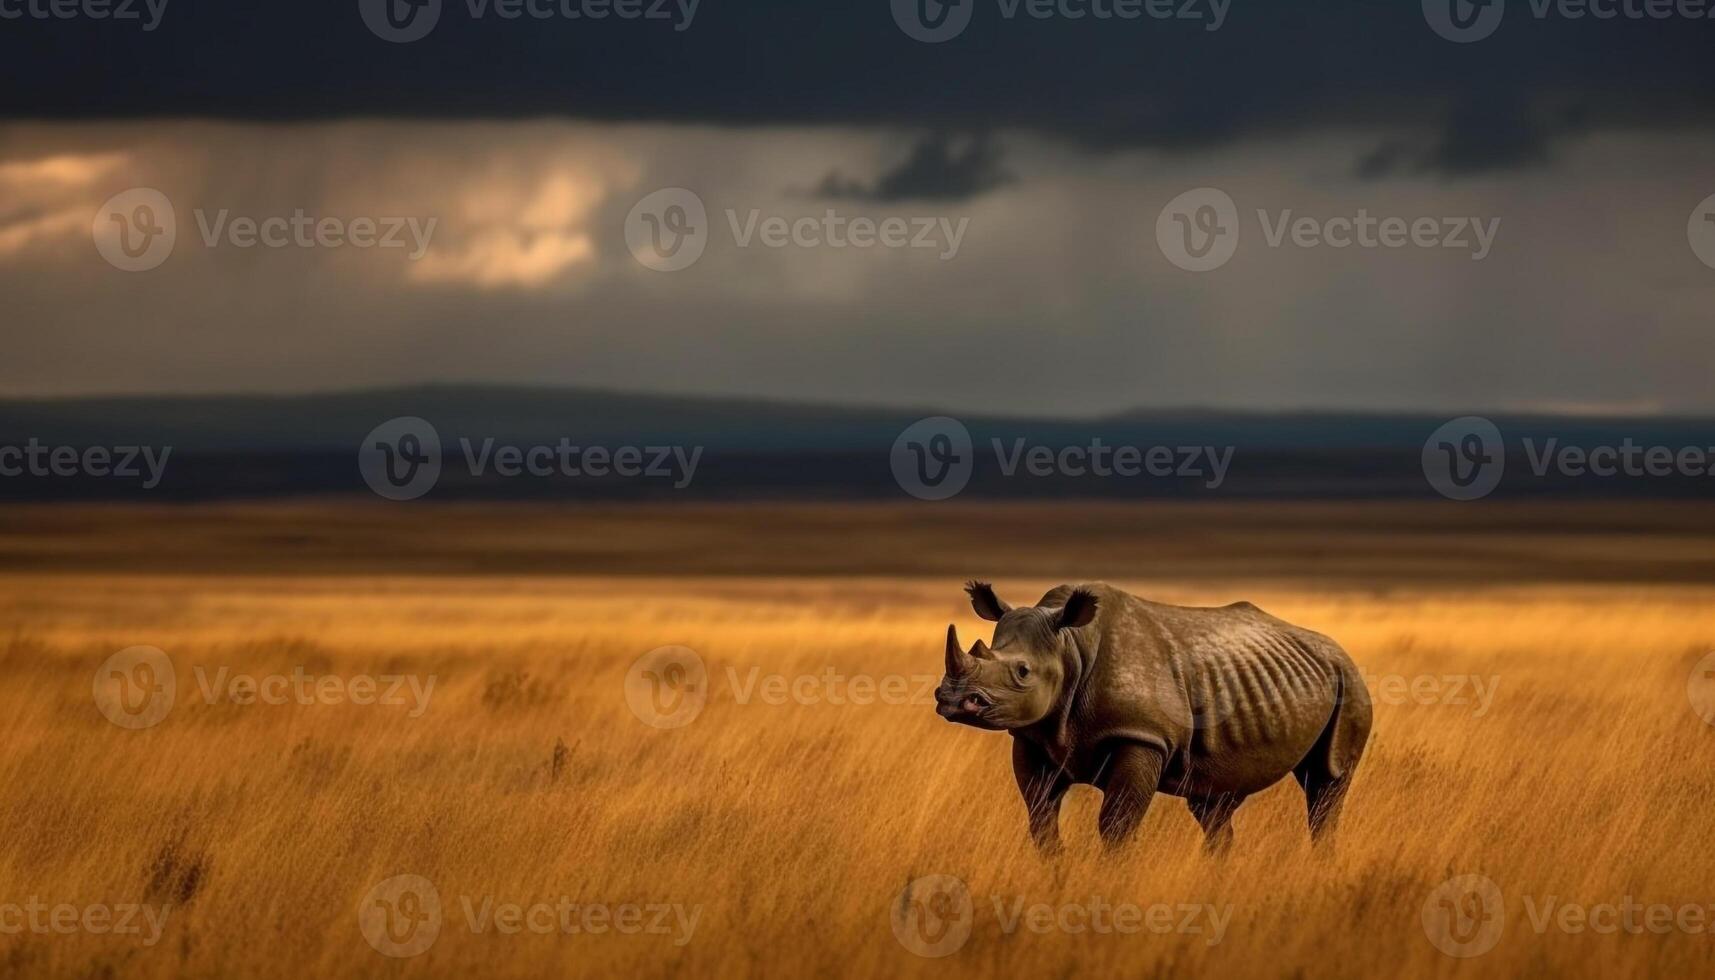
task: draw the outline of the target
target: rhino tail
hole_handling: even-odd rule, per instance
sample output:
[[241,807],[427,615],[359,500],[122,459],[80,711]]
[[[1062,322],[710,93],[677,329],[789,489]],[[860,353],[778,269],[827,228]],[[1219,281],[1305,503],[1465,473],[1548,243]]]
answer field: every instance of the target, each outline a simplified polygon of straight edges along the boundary
[[1342,779],[1355,769],[1367,743],[1372,719],[1372,709],[1369,693],[1360,674],[1352,665],[1344,664],[1336,671],[1334,707],[1329,719],[1311,754],[1312,759],[1329,778]]

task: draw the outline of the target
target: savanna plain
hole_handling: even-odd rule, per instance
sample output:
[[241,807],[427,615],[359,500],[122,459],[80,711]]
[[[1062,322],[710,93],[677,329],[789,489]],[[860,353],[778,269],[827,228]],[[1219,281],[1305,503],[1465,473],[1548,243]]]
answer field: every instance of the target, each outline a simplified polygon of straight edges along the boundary
[[[0,511],[0,907],[0,971],[9,976],[1177,976],[1708,975],[1715,962],[1715,555],[1715,508],[1693,504],[1077,504],[566,506],[328,502],[174,506],[20,505]],[[1311,848],[1299,789],[1288,781],[1239,810],[1233,850],[1211,858],[1183,801],[1158,795],[1134,846],[1105,854],[1095,833],[1096,791],[1074,789],[1061,821],[1067,853],[1046,863],[1031,849],[1003,735],[948,725],[932,708],[947,623],[969,641],[990,635],[959,589],[976,576],[1018,605],[1065,581],[1103,580],[1155,600],[1209,606],[1243,599],[1343,643],[1369,679],[1375,726],[1332,849]],[[96,704],[102,664],[135,646],[157,647],[173,664],[171,708],[149,728],[113,724]],[[414,956],[387,956],[363,931],[378,884],[403,874],[433,883],[441,910],[432,941]],[[638,707],[636,664],[660,647],[687,647],[707,669],[701,683],[668,676],[672,728]],[[156,934],[57,926],[52,907],[138,904],[164,910]],[[940,874],[959,880],[970,906],[922,908],[909,883]],[[266,704],[236,677],[308,679]],[[369,677],[382,703],[351,703]]]

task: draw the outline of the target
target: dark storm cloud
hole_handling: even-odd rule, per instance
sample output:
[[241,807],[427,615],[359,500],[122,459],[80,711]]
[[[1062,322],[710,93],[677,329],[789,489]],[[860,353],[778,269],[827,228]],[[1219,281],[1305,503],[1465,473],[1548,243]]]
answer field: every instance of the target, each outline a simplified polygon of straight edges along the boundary
[[1002,166],[1003,149],[987,134],[960,141],[946,134],[933,134],[921,140],[898,166],[869,183],[847,178],[837,171],[828,174],[817,188],[818,196],[833,199],[849,199],[885,202],[909,200],[932,201],[956,201],[967,200],[1012,181],[1015,177]]
[[[1218,31],[1199,20],[1002,17],[1000,0],[975,0],[969,29],[944,44],[914,42],[895,24],[887,0],[701,0],[690,20],[523,18],[473,17],[471,0],[445,0],[436,29],[414,44],[386,44],[364,27],[356,0],[266,4],[178,2],[167,6],[155,31],[116,21],[7,19],[0,34],[0,117],[40,119],[193,115],[245,119],[305,119],[354,116],[514,118],[535,116],[728,124],[871,124],[971,131],[1021,127],[1096,148],[1207,148],[1240,138],[1322,127],[1405,126],[1442,134],[1438,141],[1353,161],[1366,173],[1425,170],[1455,175],[1541,163],[1572,130],[1573,111],[1591,127],[1707,124],[1715,81],[1715,21],[1537,18],[1530,2],[1514,0],[1492,38],[1454,45],[1430,31],[1418,2],[1234,0]],[[900,181],[934,178],[928,166]],[[889,195],[885,180],[861,189]]]
[[1559,125],[1544,125],[1516,104],[1500,100],[1475,99],[1467,102],[1454,111],[1439,142],[1424,161],[1427,169],[1452,174],[1479,173],[1491,170],[1531,166],[1546,162],[1550,149],[1550,133],[1566,133],[1570,127],[1563,122]]
[[1452,110],[1444,126],[1427,138],[1418,140],[1386,139],[1358,160],[1355,171],[1360,178],[1378,178],[1396,175],[1431,173],[1454,177],[1543,166],[1551,161],[1555,138],[1570,135],[1582,127],[1580,114],[1566,111],[1549,118],[1540,118],[1521,105],[1501,98],[1471,99]]

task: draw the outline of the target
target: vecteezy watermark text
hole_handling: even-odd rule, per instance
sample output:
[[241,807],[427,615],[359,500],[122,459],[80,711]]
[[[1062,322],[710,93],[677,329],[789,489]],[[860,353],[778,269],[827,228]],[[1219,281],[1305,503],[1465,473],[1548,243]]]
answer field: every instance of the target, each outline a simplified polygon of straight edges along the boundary
[[1292,245],[1302,248],[1328,247],[1338,249],[1351,247],[1396,249],[1407,247],[1467,250],[1472,261],[1480,261],[1488,255],[1500,229],[1501,218],[1455,217],[1375,217],[1364,208],[1358,208],[1354,215],[1323,218],[1312,216],[1295,216],[1292,209],[1280,210],[1273,215],[1261,208],[1256,212],[1269,248],[1279,248],[1289,240]]
[[[675,32],[685,31],[692,25],[700,0],[464,0],[463,5],[471,22],[492,18],[507,21],[531,20],[539,23],[553,20],[582,23],[614,20],[629,21],[670,22]],[[372,33],[383,40],[394,43],[410,43],[428,36],[441,20],[443,0],[359,0],[360,17]]]
[[735,244],[740,248],[749,248],[754,242],[771,249],[828,247],[833,249],[882,247],[894,249],[905,248],[935,250],[939,259],[948,260],[956,257],[969,223],[969,217],[954,219],[943,216],[891,216],[878,219],[862,216],[846,216],[829,207],[821,216],[763,216],[759,209],[750,209],[741,219],[738,211],[728,208],[725,213]]
[[[1255,214],[1265,245],[1270,248],[1393,250],[1412,248],[1467,252],[1471,261],[1483,261],[1491,252],[1502,226],[1500,217],[1377,215],[1361,206],[1351,213],[1329,216],[1300,214],[1294,209],[1256,209]],[[1236,253],[1241,237],[1239,208],[1231,196],[1219,189],[1204,187],[1182,193],[1169,202],[1158,215],[1156,229],[1158,248],[1172,264],[1187,271],[1206,272],[1223,266]]]
[[[1201,25],[1205,32],[1217,31],[1225,24],[1232,0],[995,0],[997,11],[1002,20],[1011,21],[1021,18],[1039,21],[1053,20],[1110,22],[1171,21]],[[891,0],[891,8],[896,25],[911,39],[927,43],[940,43],[957,37],[968,27],[976,11],[978,0]]]
[[[501,901],[492,895],[460,894],[455,904],[472,935],[556,935],[570,937],[614,934],[628,936],[658,937],[681,948],[693,940],[704,906],[672,902],[578,902],[565,895]],[[435,885],[427,879],[411,873],[384,879],[369,890],[360,901],[357,913],[360,933],[379,954],[400,958],[418,955],[433,946],[444,925],[444,903]]]
[[[1528,0],[1528,14],[1537,22],[1554,18],[1572,21],[1715,20],[1715,4],[1708,0]],[[1489,37],[1501,26],[1507,7],[1506,0],[1421,0],[1425,20],[1436,34],[1454,43],[1470,43]]]
[[439,219],[412,216],[342,218],[329,216],[316,217],[296,208],[290,216],[232,216],[229,209],[221,209],[211,214],[198,207],[194,212],[204,247],[215,248],[223,242],[235,248],[339,248],[343,247],[393,249],[410,248],[407,258],[414,262],[425,256]]
[[0,934],[71,935],[78,933],[140,937],[142,947],[154,947],[161,938],[171,906],[142,903],[101,903],[83,904],[44,902],[32,895],[26,902],[0,902]]
[[[721,674],[734,703],[740,706],[761,705],[775,707],[790,705],[814,706],[933,705],[938,674],[887,674],[849,673],[831,665],[792,674],[765,671],[758,665],[743,667],[727,665]],[[686,726],[700,714],[711,692],[710,675],[701,656],[686,646],[665,646],[649,651],[633,662],[624,679],[624,693],[628,705],[637,719],[653,727],[666,729]]]
[[288,673],[253,674],[232,672],[229,667],[220,666],[212,674],[201,664],[192,668],[199,691],[206,704],[229,703],[242,706],[257,705],[372,705],[407,708],[407,717],[419,718],[427,711],[436,681],[435,675],[398,674],[371,675],[362,673],[349,676],[310,673],[302,666],[295,667]]
[[775,706],[790,704],[809,705],[819,704],[868,706],[877,704],[900,705],[911,704],[928,706],[935,703],[933,692],[939,678],[932,674],[847,674],[830,665],[817,671],[788,675],[776,672],[764,674],[760,667],[752,666],[742,672],[737,667],[727,666],[724,673],[737,705],[748,705],[754,702]]
[[[1715,475],[1715,446],[1671,445],[1624,436],[1616,441],[1582,443],[1556,436],[1522,436],[1518,442],[1531,477],[1542,479],[1552,475],[1573,479],[1709,478]],[[1500,485],[1509,457],[1506,440],[1497,424],[1482,416],[1465,416],[1448,421],[1428,436],[1422,448],[1421,461],[1425,478],[1438,493],[1455,500],[1472,500],[1489,495]]]
[[1234,913],[1234,906],[1190,903],[1112,901],[1099,895],[1080,902],[1053,903],[1031,902],[1027,896],[989,895],[986,902],[977,902],[964,882],[952,875],[928,875],[911,880],[889,906],[889,921],[898,943],[913,954],[931,959],[953,955],[966,944],[978,924],[979,909],[992,907],[992,922],[1001,934],[1011,937],[1021,931],[1033,934],[1162,935],[1200,936],[1208,947],[1223,941]]
[[[691,485],[704,448],[672,445],[622,446],[581,445],[564,436],[554,443],[526,445],[503,444],[491,436],[478,440],[459,438],[460,459],[472,477],[589,478],[647,479],[669,481],[676,490]],[[439,431],[424,419],[408,415],[383,422],[364,437],[358,452],[359,472],[373,492],[390,500],[410,500],[425,495],[438,483],[444,466]]]
[[1434,674],[1411,675],[1376,673],[1360,670],[1366,688],[1373,703],[1395,706],[1444,707],[1470,708],[1472,718],[1481,718],[1491,710],[1500,681],[1500,675]]
[[161,482],[172,447],[138,446],[134,445],[73,447],[61,445],[49,446],[32,437],[23,445],[0,446],[0,477],[64,478],[82,476],[140,480],[142,489],[155,489]]
[[[1082,444],[1053,446],[1020,437],[990,439],[991,456],[1000,475],[1007,478],[1141,478],[1193,480],[1211,491],[1223,485],[1236,450],[1231,446],[1191,445],[1109,445],[1097,436]],[[959,494],[974,474],[977,457],[969,430],[959,420],[944,416],[921,419],[902,431],[893,444],[889,464],[897,484],[909,494],[923,500],[943,500]]]
[[[233,214],[228,208],[209,211],[200,207],[193,211],[201,243],[206,248],[268,249],[305,248],[410,249],[406,259],[416,262],[426,254],[439,219],[410,216],[314,216],[298,208],[289,215],[250,216]],[[153,188],[134,188],[111,197],[98,209],[91,229],[97,252],[112,266],[126,272],[149,271],[162,265],[173,253],[178,237],[177,210],[165,194]]]
[[170,0],[0,0],[0,20],[66,20],[81,19],[122,22],[139,22],[144,33],[151,32],[158,28]]
[[[225,703],[241,706],[332,705],[403,707],[410,718],[419,718],[428,710],[436,681],[435,675],[315,673],[300,665],[285,673],[234,673],[230,667],[195,664],[192,669],[198,692],[206,705]],[[133,646],[115,653],[98,667],[92,680],[92,697],[99,712],[116,726],[133,730],[150,728],[160,723],[174,707],[178,693],[178,671],[173,659],[157,647]]]
[[[850,215],[830,206],[817,215],[769,214],[758,208],[724,210],[725,223],[735,248],[865,250],[873,248],[932,252],[938,260],[949,261],[958,255],[971,219],[941,215]],[[657,271],[679,271],[698,261],[712,236],[706,206],[698,194],[683,188],[665,188],[645,196],[628,213],[625,228],[626,245],[640,264]]]
[[[1524,924],[1538,937],[1553,932],[1571,935],[1587,934],[1643,936],[1679,933],[1703,935],[1715,932],[1715,903],[1682,902],[1674,903],[1641,901],[1629,894],[1590,902],[1567,900],[1559,895],[1519,895]],[[1506,897],[1495,881],[1482,875],[1466,874],[1447,879],[1429,893],[1421,909],[1422,926],[1431,944],[1446,955],[1457,958],[1479,957],[1495,948],[1505,936],[1508,914]]]

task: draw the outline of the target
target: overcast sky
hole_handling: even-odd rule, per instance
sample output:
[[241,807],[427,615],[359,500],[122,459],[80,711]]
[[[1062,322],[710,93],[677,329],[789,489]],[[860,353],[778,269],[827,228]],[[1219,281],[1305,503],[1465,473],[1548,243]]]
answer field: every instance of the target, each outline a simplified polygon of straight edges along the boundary
[[[943,44],[915,41],[883,0],[818,4],[706,0],[676,20],[506,19],[448,0],[426,38],[389,44],[351,3],[164,8],[154,29],[116,21],[17,19],[0,26],[0,267],[8,357],[0,360],[0,391],[10,394],[281,391],[447,380],[541,383],[941,406],[961,410],[1089,413],[1140,405],[1715,412],[1709,377],[1715,264],[1715,131],[1710,128],[1715,20],[1578,21],[1513,0],[1493,35],[1462,45],[1440,38],[1416,4],[1176,4],[1202,20],[1005,19],[1001,0],[973,0],[969,27]],[[94,239],[121,227],[103,204],[138,187],[160,192],[176,237],[159,266],[129,273],[104,260]],[[245,247],[247,222],[304,215],[359,239],[404,218],[397,249],[311,241]],[[651,234],[678,237],[685,195],[646,197],[684,187],[705,210],[684,269],[638,245]],[[1211,219],[1229,251],[1197,260],[1174,242],[1207,243]],[[775,248],[768,221],[806,219]],[[115,206],[138,220],[134,195]]]

